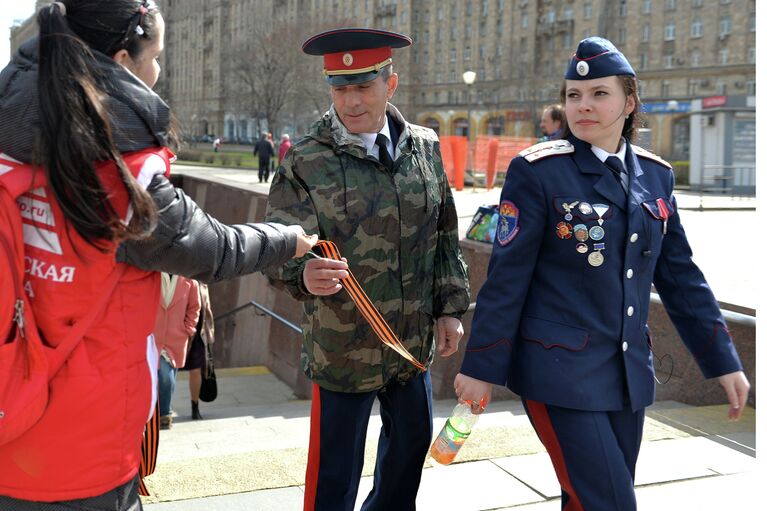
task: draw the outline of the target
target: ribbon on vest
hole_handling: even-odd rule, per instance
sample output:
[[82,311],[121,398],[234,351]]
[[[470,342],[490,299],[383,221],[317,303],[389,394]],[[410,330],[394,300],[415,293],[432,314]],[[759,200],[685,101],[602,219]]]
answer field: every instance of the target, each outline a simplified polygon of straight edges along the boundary
[[[425,366],[418,361],[402,344],[386,321],[370,300],[350,270],[348,277],[341,279],[340,283],[350,296],[355,305],[374,332],[383,343],[398,353],[416,367],[422,371],[426,370]],[[340,261],[342,258],[336,245],[332,241],[320,240],[315,247],[322,253],[323,257]]]

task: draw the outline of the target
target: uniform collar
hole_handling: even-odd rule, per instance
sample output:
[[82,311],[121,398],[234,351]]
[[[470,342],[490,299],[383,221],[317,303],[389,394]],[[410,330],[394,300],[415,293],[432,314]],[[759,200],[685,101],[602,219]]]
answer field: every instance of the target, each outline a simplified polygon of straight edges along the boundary
[[605,162],[608,157],[614,156],[620,159],[625,168],[627,168],[625,154],[626,156],[626,148],[627,144],[624,138],[621,136],[621,142],[620,147],[617,153],[611,153],[603,149],[593,145],[591,145],[591,150],[597,157],[600,161]]
[[388,117],[386,114],[383,128],[376,133],[363,133],[359,134],[364,144],[367,154],[372,156],[378,158],[379,154],[379,150],[375,143],[376,142],[376,138],[379,133],[385,135],[387,142],[387,148],[391,157],[393,157],[394,149],[390,132]]
[[611,171],[606,167],[592,150],[592,145],[579,139],[573,135],[567,138],[574,146],[575,150],[572,156],[579,171],[584,174],[593,174],[601,177],[595,181],[593,186],[595,191],[604,197],[619,208],[625,211],[626,205],[626,195],[621,186],[613,176]]

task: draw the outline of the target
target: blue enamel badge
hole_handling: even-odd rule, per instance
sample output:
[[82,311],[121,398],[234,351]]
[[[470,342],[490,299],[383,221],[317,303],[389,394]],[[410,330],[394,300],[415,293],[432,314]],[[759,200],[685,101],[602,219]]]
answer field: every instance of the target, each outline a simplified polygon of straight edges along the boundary
[[519,232],[519,211],[513,202],[503,200],[499,207],[499,213],[496,238],[502,247],[511,242]]

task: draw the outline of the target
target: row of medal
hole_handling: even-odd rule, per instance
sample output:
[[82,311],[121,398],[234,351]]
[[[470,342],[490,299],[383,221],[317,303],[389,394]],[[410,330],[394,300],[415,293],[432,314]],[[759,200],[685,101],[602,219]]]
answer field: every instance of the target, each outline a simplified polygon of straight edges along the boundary
[[[604,221],[603,217],[609,209],[609,206],[604,204],[596,204],[592,205],[587,202],[575,201],[571,203],[562,203],[562,208],[565,210],[564,221],[559,222],[556,227],[556,234],[561,239],[569,239],[574,236],[578,242],[575,247],[577,252],[583,254],[588,252],[589,248],[586,242],[590,239],[594,241],[593,248],[594,251],[589,254],[587,258],[589,265],[596,267],[601,266],[604,262],[604,257],[601,252],[605,247],[605,243],[600,241],[604,239],[606,233],[602,225]],[[598,225],[589,228],[584,224],[577,224],[573,226],[570,222],[573,220],[572,210],[577,206],[582,215],[589,215],[596,211],[598,218]]]

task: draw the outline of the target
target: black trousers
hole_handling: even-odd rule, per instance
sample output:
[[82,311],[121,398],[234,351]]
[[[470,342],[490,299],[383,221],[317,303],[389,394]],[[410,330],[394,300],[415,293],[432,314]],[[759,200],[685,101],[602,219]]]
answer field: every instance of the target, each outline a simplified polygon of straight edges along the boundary
[[270,172],[270,158],[263,158],[259,157],[259,168],[258,172],[259,182],[265,181],[264,182],[268,181]]
[[53,502],[40,502],[21,500],[0,495],[0,511],[142,511],[142,507],[138,492],[138,476],[127,483],[105,493],[97,496],[81,499]]

